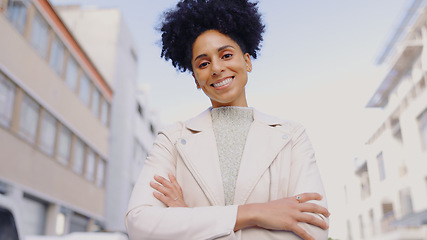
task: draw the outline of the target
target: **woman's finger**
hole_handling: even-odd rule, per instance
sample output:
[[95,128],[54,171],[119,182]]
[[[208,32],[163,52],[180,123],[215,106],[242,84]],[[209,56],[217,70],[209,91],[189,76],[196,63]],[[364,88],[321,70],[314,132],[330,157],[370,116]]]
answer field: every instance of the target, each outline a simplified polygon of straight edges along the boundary
[[303,212],[308,212],[312,213],[321,214],[326,217],[329,217],[330,215],[329,211],[325,208],[317,204],[313,203],[303,203],[298,205],[300,211]]
[[297,235],[301,237],[302,239],[307,240],[316,240],[313,237],[302,228],[296,224],[294,225],[295,227],[290,231],[292,231]]
[[298,216],[297,220],[298,222],[302,222],[307,223],[312,225],[317,226],[321,228],[326,230],[329,226],[327,222],[320,218],[315,216],[314,214],[306,213],[302,213]]
[[156,181],[164,186],[172,189],[173,187],[172,183],[170,181],[163,177],[158,175],[155,175],[154,177],[154,181],[155,179]]
[[316,193],[303,193],[295,196],[295,199],[300,203],[306,202],[312,200],[321,200],[323,198],[320,194]]
[[171,193],[169,189],[163,186],[163,185],[153,181],[151,181],[150,184],[151,187],[164,195],[169,195]]
[[171,182],[179,193],[181,196],[182,194],[182,190],[175,177],[172,173],[169,173],[168,176]]

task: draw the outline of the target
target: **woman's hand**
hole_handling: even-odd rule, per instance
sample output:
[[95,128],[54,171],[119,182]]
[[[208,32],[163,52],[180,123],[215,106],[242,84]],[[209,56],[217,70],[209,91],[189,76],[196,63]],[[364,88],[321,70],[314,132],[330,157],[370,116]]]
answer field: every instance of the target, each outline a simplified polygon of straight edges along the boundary
[[154,197],[155,197],[169,207],[188,207],[184,201],[182,190],[175,177],[171,172],[168,175],[170,181],[160,176],[156,175],[154,177],[154,181],[150,181],[150,186],[156,190],[158,190],[153,192]]
[[255,226],[272,230],[282,230],[291,231],[306,240],[314,240],[313,237],[297,224],[298,222],[307,223],[325,229],[329,228],[327,222],[309,213],[321,214],[328,218],[330,214],[327,209],[319,205],[312,203],[307,203],[307,201],[314,200],[321,200],[322,196],[317,193],[304,193],[297,196],[293,197],[285,198],[265,203],[249,204],[239,206],[237,219],[234,231],[251,226]]

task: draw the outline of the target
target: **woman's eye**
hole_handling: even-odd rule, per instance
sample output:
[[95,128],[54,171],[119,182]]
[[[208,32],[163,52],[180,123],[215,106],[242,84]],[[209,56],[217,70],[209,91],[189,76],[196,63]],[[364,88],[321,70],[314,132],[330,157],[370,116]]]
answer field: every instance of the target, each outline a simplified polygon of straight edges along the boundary
[[232,57],[232,54],[224,54],[223,57],[224,59],[228,59],[228,58]]
[[203,68],[207,66],[208,64],[208,62],[204,62],[200,64],[199,67],[199,68]]

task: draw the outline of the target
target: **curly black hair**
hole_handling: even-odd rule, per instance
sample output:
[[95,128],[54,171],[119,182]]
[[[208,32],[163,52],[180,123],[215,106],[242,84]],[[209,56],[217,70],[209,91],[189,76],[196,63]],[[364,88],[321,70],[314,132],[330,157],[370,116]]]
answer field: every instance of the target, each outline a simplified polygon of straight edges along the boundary
[[261,16],[258,10],[257,3],[246,0],[182,0],[177,4],[175,9],[170,10],[164,13],[160,29],[162,36],[162,49],[161,56],[167,60],[171,59],[174,67],[183,72],[187,70],[192,71],[191,59],[192,57],[192,47],[194,42],[199,35],[208,30],[217,30],[233,39],[237,43],[244,53],[247,53],[255,59],[260,48],[260,43],[263,39],[262,35],[264,31],[265,27],[261,20]]

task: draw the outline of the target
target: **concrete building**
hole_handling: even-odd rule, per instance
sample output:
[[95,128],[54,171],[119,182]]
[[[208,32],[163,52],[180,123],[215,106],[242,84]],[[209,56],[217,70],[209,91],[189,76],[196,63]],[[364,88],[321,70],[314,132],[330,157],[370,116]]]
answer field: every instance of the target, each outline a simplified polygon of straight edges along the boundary
[[158,122],[153,113],[149,108],[147,94],[139,90],[137,78],[138,58],[138,51],[136,45],[119,9],[98,9],[93,7],[69,6],[55,6],[61,17],[77,38],[108,82],[114,89],[114,98],[112,106],[109,161],[109,167],[107,171],[106,200],[106,220],[105,228],[110,231],[125,231],[124,218],[132,189],[148,152],[151,148],[157,131]]
[[18,205],[22,215],[24,232],[28,235],[59,235],[70,232],[96,230],[102,228],[105,221],[105,204],[106,192],[105,183],[106,169],[110,168],[109,163],[110,111],[113,95],[112,88],[59,17],[48,0],[0,0],[0,194],[12,199]]
[[354,176],[346,185],[344,191],[348,211],[347,228],[347,239],[379,239],[383,240],[392,239],[427,239],[427,93],[426,89],[427,81],[427,10],[425,1],[415,0],[409,7],[406,14],[397,28],[381,56],[379,61],[387,65],[389,70],[368,103],[367,107],[381,109],[383,115],[382,122],[368,139],[365,145],[354,162]]

